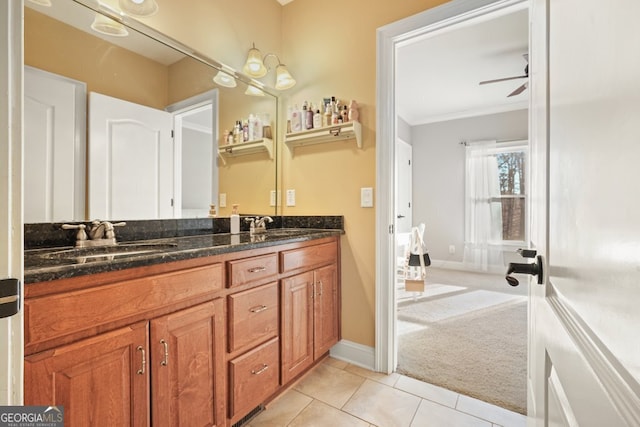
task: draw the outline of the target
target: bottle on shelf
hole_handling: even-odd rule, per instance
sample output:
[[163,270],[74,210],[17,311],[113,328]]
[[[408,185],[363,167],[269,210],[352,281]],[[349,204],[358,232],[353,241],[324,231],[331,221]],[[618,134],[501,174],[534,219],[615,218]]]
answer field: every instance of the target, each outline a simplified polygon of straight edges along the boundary
[[313,116],[313,128],[318,128],[322,127],[322,114],[321,114],[319,109],[317,109]]

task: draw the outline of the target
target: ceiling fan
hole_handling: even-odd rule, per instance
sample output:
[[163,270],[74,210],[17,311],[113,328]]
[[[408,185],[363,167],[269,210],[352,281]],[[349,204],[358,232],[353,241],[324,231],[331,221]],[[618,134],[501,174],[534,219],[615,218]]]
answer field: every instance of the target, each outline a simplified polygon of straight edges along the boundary
[[[527,63],[524,69],[524,75],[508,77],[490,80],[482,81],[479,84],[481,85],[500,82],[505,81],[525,78],[526,80],[529,77],[528,72],[529,65],[528,62],[528,54],[523,54],[524,59]],[[519,94],[523,92],[528,86],[528,80],[527,80],[508,95],[506,97],[511,97]]]

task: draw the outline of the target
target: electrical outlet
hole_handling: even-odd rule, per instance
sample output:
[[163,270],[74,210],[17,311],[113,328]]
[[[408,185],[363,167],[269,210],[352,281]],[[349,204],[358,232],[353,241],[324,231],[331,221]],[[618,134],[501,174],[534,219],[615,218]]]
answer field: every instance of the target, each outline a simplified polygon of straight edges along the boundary
[[455,254],[456,250],[456,249],[455,245],[449,245],[449,254]]
[[224,208],[226,207],[227,202],[226,193],[220,193],[219,196],[219,207]]
[[295,190],[293,189],[288,189],[290,190],[286,190],[286,206],[291,207],[296,205],[296,197]]

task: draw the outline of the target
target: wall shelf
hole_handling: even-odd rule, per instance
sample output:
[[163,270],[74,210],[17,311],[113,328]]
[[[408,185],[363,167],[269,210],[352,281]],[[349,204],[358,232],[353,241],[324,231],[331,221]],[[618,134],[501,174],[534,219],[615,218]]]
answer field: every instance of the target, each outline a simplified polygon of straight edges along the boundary
[[252,154],[263,152],[267,152],[270,159],[273,159],[273,140],[271,139],[265,138],[263,139],[234,144],[225,145],[218,148],[218,155],[226,166],[226,158]]
[[358,148],[362,148],[361,123],[354,121],[351,122],[291,133],[285,134],[285,142],[293,152],[294,147],[331,142],[342,140],[355,139]]

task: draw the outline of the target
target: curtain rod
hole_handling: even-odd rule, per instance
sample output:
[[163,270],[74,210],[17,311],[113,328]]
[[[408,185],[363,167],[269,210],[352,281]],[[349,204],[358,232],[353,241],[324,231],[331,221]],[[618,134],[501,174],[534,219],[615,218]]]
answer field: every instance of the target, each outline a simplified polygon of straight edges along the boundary
[[[500,140],[496,140],[496,143],[505,143],[521,141],[527,141],[527,139],[517,138],[519,139],[510,139]],[[459,143],[460,145],[467,146],[476,142],[483,142],[479,140],[477,141],[473,141],[461,140]]]

